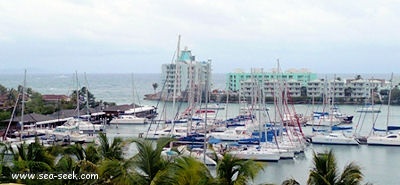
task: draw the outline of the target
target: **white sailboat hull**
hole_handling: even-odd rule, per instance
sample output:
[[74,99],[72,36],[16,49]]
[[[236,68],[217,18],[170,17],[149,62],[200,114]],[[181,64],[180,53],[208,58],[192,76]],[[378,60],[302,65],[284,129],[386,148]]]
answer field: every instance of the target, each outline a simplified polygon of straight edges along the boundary
[[382,136],[371,136],[367,138],[367,144],[370,145],[376,145],[393,146],[400,146],[400,135],[398,134],[388,134],[390,135]]
[[113,118],[110,122],[110,124],[116,124],[127,125],[131,125],[146,124],[147,122],[147,118],[143,118],[134,116],[119,116],[121,117]]
[[241,159],[249,159],[259,161],[267,161],[274,162],[279,161],[279,160],[281,157],[279,153],[277,152],[272,152],[268,150],[260,149],[261,150],[253,149],[249,149],[247,150],[229,151],[229,154],[233,155]]
[[311,138],[311,142],[314,144],[323,144],[342,145],[359,145],[358,141],[353,137],[349,137],[345,136],[341,133],[333,133],[326,135],[322,134],[318,134],[312,137]]

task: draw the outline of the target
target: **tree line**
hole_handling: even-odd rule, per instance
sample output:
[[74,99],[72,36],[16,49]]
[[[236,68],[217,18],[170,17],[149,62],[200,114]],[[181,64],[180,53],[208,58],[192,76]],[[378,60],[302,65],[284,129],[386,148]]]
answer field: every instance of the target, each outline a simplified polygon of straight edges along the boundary
[[[210,169],[201,162],[193,158],[179,155],[173,158],[166,158],[160,153],[174,139],[168,138],[162,138],[156,141],[137,139],[124,139],[116,137],[111,140],[104,134],[100,132],[98,145],[90,144],[86,145],[76,144],[63,147],[58,145],[47,147],[42,146],[38,140],[28,145],[20,143],[15,150],[10,145],[1,143],[0,183],[10,183],[37,184],[45,185],[50,184],[99,184],[122,185],[126,184],[155,185],[159,184],[172,185],[240,185],[251,184],[260,172],[264,170],[264,164],[251,160],[242,160],[225,152],[222,158],[215,156],[217,163],[216,174],[212,175]],[[332,150],[321,153],[313,153],[313,165],[309,170],[308,185],[357,185],[362,183],[363,175],[359,166],[354,163],[347,164],[342,172],[338,169],[336,160]],[[52,173],[98,174],[98,178],[81,180],[71,179],[57,179],[53,180],[43,179],[11,179],[11,173],[29,173],[33,174]],[[127,158],[124,152],[131,143],[135,143],[138,152],[131,157]],[[291,178],[284,181],[281,185],[297,185],[300,183],[295,179]],[[259,185],[267,185],[267,182]]]
[[[45,114],[51,114],[60,110],[73,109],[77,109],[77,103],[79,102],[79,106],[80,108],[88,106],[92,108],[102,105],[116,105],[112,102],[104,102],[101,100],[97,101],[95,97],[86,87],[82,87],[82,88],[78,90],[78,96],[77,94],[77,90],[72,91],[72,93],[68,96],[70,100],[65,100],[61,99],[56,102],[48,102],[44,100],[41,93],[35,91],[31,88],[26,88],[25,93],[25,107],[24,112],[27,114],[32,113]],[[16,115],[20,115],[22,110],[22,96],[23,88],[20,84],[16,89],[13,88],[9,89],[0,84],[0,96],[4,97],[3,102],[2,108],[0,111],[0,120],[10,119],[12,110],[15,105],[17,105],[16,111]],[[17,100],[19,103],[16,104]],[[78,97],[79,101],[77,101]]]

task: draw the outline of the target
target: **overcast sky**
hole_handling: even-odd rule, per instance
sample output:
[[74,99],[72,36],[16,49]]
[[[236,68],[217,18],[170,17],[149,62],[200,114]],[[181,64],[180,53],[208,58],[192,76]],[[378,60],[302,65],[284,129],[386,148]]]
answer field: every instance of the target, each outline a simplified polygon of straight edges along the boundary
[[178,34],[182,36],[181,47],[187,46],[200,62],[211,58],[213,72],[218,73],[232,72],[239,68],[249,72],[251,68],[263,68],[267,71],[275,67],[278,58],[282,69],[299,68],[306,68],[313,72],[320,73],[400,73],[400,0],[338,0],[332,1],[310,0],[207,0],[117,0],[14,0],[10,1],[2,0],[0,4],[0,72],[21,72],[24,68],[30,72],[71,73],[75,71],[93,73],[161,73],[161,64],[171,62],[177,46]]

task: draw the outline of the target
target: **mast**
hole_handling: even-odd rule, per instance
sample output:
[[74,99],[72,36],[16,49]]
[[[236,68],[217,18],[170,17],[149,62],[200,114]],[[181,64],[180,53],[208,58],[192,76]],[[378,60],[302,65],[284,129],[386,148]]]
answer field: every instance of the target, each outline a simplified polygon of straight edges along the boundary
[[[210,69],[210,65],[208,65],[207,68],[207,74],[205,80],[205,86],[206,84],[205,91],[206,91],[205,96],[205,109],[206,109],[205,113],[205,117],[204,132],[205,132],[204,135],[206,135],[207,131],[208,112],[208,108],[209,94],[209,85]],[[206,158],[207,146],[206,137],[204,140],[203,159],[204,164],[206,164]]]
[[[284,96],[283,92],[286,91],[286,87],[285,86],[286,82],[284,81],[283,76],[281,73],[281,71],[279,59],[277,59],[277,73],[278,73],[277,77],[277,81],[278,87],[277,86],[278,91],[277,96],[279,116],[281,120],[281,124],[279,128],[279,138],[281,142],[283,139],[282,135],[284,122],[283,107],[283,100]],[[277,145],[278,145],[278,142],[276,138],[275,140]]]
[[191,131],[191,128],[193,124],[193,115],[195,106],[194,99],[194,93],[195,91],[193,85],[194,87],[194,75],[193,66],[193,62],[194,61],[190,60],[189,67],[189,84],[188,101],[188,106],[190,113],[189,120],[188,120],[189,125],[187,125],[187,131],[188,135]]
[[90,114],[89,107],[89,96],[88,87],[88,83],[86,75],[86,72],[84,73],[86,85],[85,91],[86,97],[87,98],[86,101],[86,110],[87,108],[86,113],[88,115]]
[[391,94],[392,90],[393,78],[393,72],[391,75],[390,84],[389,89],[390,87],[388,97],[388,109],[387,113],[386,128],[386,136],[388,133],[389,117],[390,115],[390,108]]
[[[177,51],[177,57],[175,61],[175,75],[174,80],[173,95],[172,99],[173,103],[172,107],[172,111],[177,111],[175,109],[176,100],[177,88],[178,78],[180,78],[180,75],[178,74],[179,70],[179,65],[178,67],[179,62],[180,52],[180,43],[181,35],[178,36]],[[174,127],[174,119],[176,118],[173,118],[172,121],[172,127]]]
[[79,119],[80,115],[80,105],[79,92],[78,77],[77,70],[75,73],[76,81],[77,85],[76,83],[76,91],[77,107],[77,116]]
[[228,109],[229,95],[229,88],[227,85],[226,96],[225,111],[225,120],[229,119],[228,118]]
[[24,79],[22,89],[22,103],[21,118],[21,131],[20,136],[22,140],[22,136],[24,128],[24,115],[25,105],[25,101],[26,87],[25,89],[26,85],[26,70],[25,68],[24,75]]
[[132,97],[133,111],[133,115],[136,116],[136,112],[135,107],[136,109],[135,100],[135,91],[134,86],[135,88],[134,81],[134,76],[132,72],[131,76],[132,84]]
[[328,116],[330,117],[330,130],[332,130],[334,116],[333,112],[334,114],[335,102],[335,96],[336,80],[336,74],[334,74],[333,85],[332,94],[331,99],[332,97],[331,105],[330,110],[331,108],[330,113],[332,115]]

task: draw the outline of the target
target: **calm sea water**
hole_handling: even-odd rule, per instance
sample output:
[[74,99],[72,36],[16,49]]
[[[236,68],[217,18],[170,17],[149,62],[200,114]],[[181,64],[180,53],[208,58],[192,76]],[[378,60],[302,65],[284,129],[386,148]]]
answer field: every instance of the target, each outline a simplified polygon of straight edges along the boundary
[[[306,184],[309,171],[312,165],[312,151],[320,152],[331,149],[335,152],[340,170],[347,164],[351,162],[355,162],[362,167],[366,182],[382,185],[400,184],[400,179],[398,179],[398,170],[400,167],[400,147],[387,147],[362,145],[358,146],[339,146],[317,145],[310,145],[306,150],[304,154],[299,155],[293,160],[282,160],[276,163],[266,163],[265,171],[258,175],[254,184],[267,183],[281,184],[281,182],[289,178],[295,178],[302,184]],[[115,102],[119,104],[135,103],[151,105],[158,105],[155,101],[144,101],[142,95],[155,92],[151,84],[156,83],[160,84],[157,90],[161,90],[162,86],[160,78],[160,74],[134,74],[132,79],[132,74],[87,74],[86,77],[82,74],[78,74],[78,83],[79,87],[87,86],[97,99],[110,102]],[[77,83],[74,74],[28,74],[26,82],[27,86],[43,94],[69,94],[77,88]],[[340,106],[341,112],[354,115],[353,128],[357,127],[362,135],[369,135],[372,125],[372,116],[369,115],[365,116],[356,113],[357,106]],[[148,129],[147,125],[129,129],[123,128],[111,128],[107,131],[111,136],[132,137],[136,137],[139,133]],[[18,85],[22,85],[24,77],[22,72],[21,74],[14,74],[0,75],[0,84],[10,88],[17,88]],[[219,111],[217,115],[221,118],[236,116],[239,112],[239,105],[235,104],[228,104],[228,110]],[[400,107],[396,106],[391,106],[390,123],[396,125],[400,125]],[[213,88],[225,89],[225,75],[221,74],[213,75]],[[382,105],[382,111],[378,116],[376,124],[378,126],[385,127],[387,107]],[[296,112],[306,115],[310,115],[313,105],[295,105]],[[174,106],[171,103],[165,104],[167,117],[172,117],[176,111],[172,110],[172,107],[178,108],[178,105]],[[132,155],[135,151],[134,147],[131,147],[127,154]],[[304,132],[311,133],[311,127],[305,127]],[[164,105],[159,104],[159,113]],[[274,114],[272,109],[270,115]],[[185,107],[185,103],[180,107]],[[319,108],[314,105],[314,109]]]

